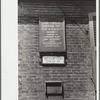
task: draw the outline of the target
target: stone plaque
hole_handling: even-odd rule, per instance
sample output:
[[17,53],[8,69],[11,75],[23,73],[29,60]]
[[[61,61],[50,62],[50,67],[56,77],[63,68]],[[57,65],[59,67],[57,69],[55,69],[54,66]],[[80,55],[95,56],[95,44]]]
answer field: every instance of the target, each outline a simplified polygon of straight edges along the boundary
[[64,60],[64,56],[43,56],[42,61],[43,64],[64,64],[65,63]]
[[62,93],[62,87],[57,86],[53,87],[49,86],[51,87],[48,86],[47,89],[47,93]]
[[54,21],[52,21],[48,22],[50,21],[46,22],[48,21],[41,21],[40,19],[39,24],[39,48],[40,52],[61,52],[66,51],[65,44],[65,21],[64,20],[60,21],[57,22],[57,21],[52,22]]
[[48,99],[48,96],[62,96],[64,99],[64,94],[63,85],[61,81],[48,81],[44,82],[46,83],[46,96]]

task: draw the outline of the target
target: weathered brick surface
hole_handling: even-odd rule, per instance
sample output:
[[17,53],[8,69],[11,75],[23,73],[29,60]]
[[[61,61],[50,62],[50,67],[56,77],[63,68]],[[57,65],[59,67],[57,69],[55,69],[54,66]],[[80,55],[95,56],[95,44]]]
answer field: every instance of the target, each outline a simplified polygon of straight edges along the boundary
[[[90,39],[89,34],[87,35],[75,24],[67,23],[66,21],[66,38],[67,58],[67,63],[65,67],[59,66],[60,67],[52,66],[45,67],[41,65],[40,66],[39,60],[40,62],[39,53],[39,31],[38,14],[57,14],[61,13],[58,9],[55,2],[50,0],[48,1],[51,2],[47,4],[45,0],[40,1],[33,1],[35,0],[31,1],[33,2],[32,4],[26,3],[25,5],[19,6],[19,15],[18,36],[18,48],[19,48],[18,52],[19,67],[18,71],[19,77],[18,76],[19,84],[19,100],[47,100],[45,96],[45,81],[51,80],[62,81],[64,86],[64,99],[65,100],[94,100],[95,97],[94,86],[90,78],[92,77],[92,65],[91,58]],[[75,0],[63,0],[59,2],[64,6],[62,8],[66,10],[66,14],[69,14],[70,11],[70,16],[74,18],[76,16],[77,16],[78,22],[82,22],[83,23],[79,23],[81,28],[88,31],[88,12],[92,12],[95,11],[95,0],[87,0],[83,2],[83,1],[79,0],[80,4],[81,5],[74,5],[77,4]],[[49,97],[48,100],[64,100],[62,97]],[[81,18],[85,16],[85,20]],[[29,18],[32,17],[32,19]],[[35,17],[32,16],[34,15]]]

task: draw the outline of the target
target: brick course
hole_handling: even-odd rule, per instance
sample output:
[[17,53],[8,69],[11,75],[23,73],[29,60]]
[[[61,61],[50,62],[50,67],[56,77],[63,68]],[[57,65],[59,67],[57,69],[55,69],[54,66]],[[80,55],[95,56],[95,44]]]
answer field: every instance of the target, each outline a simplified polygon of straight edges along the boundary
[[[19,63],[18,70],[19,74],[18,78],[19,82],[19,100],[47,100],[45,96],[45,81],[54,80],[62,81],[64,86],[64,100],[95,100],[94,91],[94,86],[90,78],[92,77],[92,66],[91,57],[90,40],[89,33],[87,36],[75,23],[68,21],[67,23],[67,15],[69,15],[70,19],[77,19],[77,21],[83,29],[89,31],[88,20],[88,13],[90,12],[94,12],[95,10],[95,0],[87,0],[83,1],[79,0],[65,0],[59,1],[61,6],[65,11],[66,17],[66,38],[67,58],[67,63],[65,67],[60,66],[56,67],[57,66],[51,66],[45,67],[41,65],[40,66],[39,43],[39,14],[44,15],[48,14],[53,15],[53,14],[60,15],[62,14],[61,10],[59,10],[56,4],[55,0],[51,0],[47,1],[43,0],[39,1],[32,1],[32,4],[27,1],[25,2],[22,1],[22,5],[19,5],[19,14],[18,35],[18,46],[19,50],[18,53]],[[51,100],[63,100],[63,98],[61,97],[49,97],[48,99]]]

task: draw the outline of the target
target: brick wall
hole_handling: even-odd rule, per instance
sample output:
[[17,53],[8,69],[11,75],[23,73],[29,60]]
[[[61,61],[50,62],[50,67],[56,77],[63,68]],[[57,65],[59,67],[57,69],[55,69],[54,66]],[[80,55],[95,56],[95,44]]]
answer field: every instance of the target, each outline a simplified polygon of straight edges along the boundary
[[[62,81],[64,86],[64,100],[93,100],[95,99],[94,95],[95,93],[93,84],[90,78],[92,77],[91,51],[90,46],[90,39],[89,34],[87,35],[79,28],[80,27],[71,21],[73,18],[80,26],[86,33],[89,29],[88,28],[88,13],[90,12],[94,12],[95,10],[95,0],[87,0],[83,1],[79,0],[62,0],[57,2],[59,3],[61,8],[59,9],[56,2],[51,0],[44,0],[38,1],[40,0],[34,1],[36,0],[32,1],[31,0],[27,1],[22,0],[19,4],[19,14],[18,35],[18,41],[19,41],[18,45],[19,51],[18,50],[19,61],[18,72],[19,72],[18,76],[19,82],[19,100],[47,100],[45,96],[45,81],[51,80],[58,81]],[[49,14],[52,15],[61,15],[63,14],[61,10],[60,9],[63,9],[66,16],[66,37],[67,57],[67,63],[65,67],[60,66],[58,67],[53,66],[45,67],[41,65],[40,65],[39,61],[40,61],[38,48],[39,50],[39,16],[44,16]],[[49,97],[48,99],[51,100],[63,100],[63,98],[59,97]]]

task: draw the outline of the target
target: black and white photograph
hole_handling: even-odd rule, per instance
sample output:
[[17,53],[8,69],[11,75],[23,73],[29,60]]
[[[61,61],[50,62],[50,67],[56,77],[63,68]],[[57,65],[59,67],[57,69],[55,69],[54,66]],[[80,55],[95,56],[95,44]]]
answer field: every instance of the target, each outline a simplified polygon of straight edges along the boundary
[[18,62],[19,60],[18,69],[18,77],[19,85],[18,83],[19,89],[19,100],[97,100],[96,97],[96,0],[19,0],[18,3]]
[[[16,32],[16,38],[8,42],[6,39],[7,38],[10,37],[9,32],[5,34],[4,42],[6,41],[6,44],[4,44],[4,50],[2,50],[8,52],[3,54],[11,61],[6,60],[6,64],[2,64],[6,66],[11,69],[10,72],[4,67],[2,69],[4,73],[2,76],[6,77],[2,83],[3,91],[3,95],[2,100],[7,100],[6,95],[10,100],[14,100],[14,91],[18,94],[16,95],[15,100],[99,100],[98,97],[98,67],[98,51],[99,40],[98,37],[98,18],[97,0],[18,0],[16,4],[17,5],[15,13],[16,19],[16,23],[11,25],[9,19],[8,29],[12,26],[10,33],[13,33],[13,36]],[[11,54],[12,61],[6,54],[10,55],[10,53],[16,54],[16,58]],[[8,90],[12,90],[12,96],[8,96],[10,92]],[[7,13],[2,14],[4,19],[8,12],[9,14],[9,10]],[[12,63],[12,67],[7,65],[8,63]],[[11,84],[8,86],[6,86],[7,83],[6,80],[9,80],[8,84]],[[15,32],[13,26],[17,27]],[[16,46],[14,47],[14,41],[16,41]],[[8,50],[11,47],[12,51],[9,52]],[[13,71],[14,67],[15,67],[16,72]],[[12,75],[16,75],[17,79]],[[8,18],[13,18],[8,15]],[[4,33],[6,29],[6,24],[5,26]],[[16,68],[14,65],[16,62]],[[14,78],[8,78],[9,76]],[[14,84],[16,85],[14,89]]]

